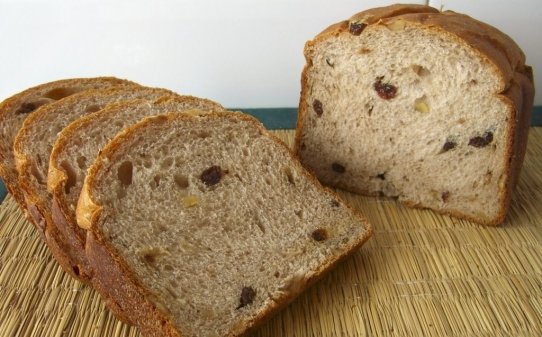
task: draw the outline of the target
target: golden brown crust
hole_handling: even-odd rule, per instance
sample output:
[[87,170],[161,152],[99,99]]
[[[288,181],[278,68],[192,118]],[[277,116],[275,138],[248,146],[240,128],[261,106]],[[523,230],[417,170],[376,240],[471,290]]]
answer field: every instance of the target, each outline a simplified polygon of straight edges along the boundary
[[[510,201],[510,196],[516,182],[523,160],[527,139],[528,130],[534,97],[534,87],[531,67],[525,65],[525,55],[519,47],[510,37],[491,26],[465,15],[450,11],[440,12],[434,8],[422,5],[397,5],[371,9],[356,14],[349,19],[330,26],[323,31],[305,45],[304,52],[306,63],[301,75],[301,94],[299,106],[294,152],[299,153],[302,146],[301,141],[305,125],[303,123],[307,112],[305,102],[308,89],[308,73],[312,65],[312,49],[315,44],[325,39],[335,37],[341,34],[350,34],[348,30],[351,22],[359,22],[369,25],[389,24],[398,20],[403,20],[420,25],[423,29],[433,29],[471,47],[476,51],[489,67],[493,68],[501,77],[497,92],[499,98],[509,105],[511,113],[509,120],[510,137],[507,141],[508,146],[506,164],[508,174],[500,197],[501,203],[499,214],[493,219],[468,216],[458,211],[446,211],[436,210],[442,213],[487,225],[498,225],[504,221]],[[365,191],[360,191],[348,186],[339,186],[352,192],[370,195]],[[414,202],[406,200],[403,203],[411,207],[421,207]]]
[[[359,219],[365,230],[364,235],[351,243],[340,256],[333,257],[302,281],[302,286],[289,293],[285,293],[263,312],[259,312],[254,318],[236,327],[230,332],[229,336],[244,336],[268,319],[273,314],[289,303],[301,292],[321,277],[324,273],[354,252],[372,235],[372,228],[361,214],[347,205],[330,189],[322,186],[316,178],[303,169],[293,153],[284,143],[275,136],[271,134],[253,117],[241,113],[231,112],[214,112],[201,114],[196,110],[191,114],[177,113],[166,114],[146,118],[142,121],[127,128],[118,135],[104,148],[88,172],[77,209],[77,219],[82,221],[84,226],[89,228],[86,247],[88,256],[93,266],[96,288],[106,298],[109,305],[118,306],[114,310],[126,313],[130,316],[139,314],[147,310],[138,309],[145,306],[153,306],[152,302],[147,298],[150,294],[138,281],[130,269],[121,258],[119,253],[107,243],[98,225],[100,221],[100,212],[96,212],[97,205],[92,196],[92,190],[95,183],[95,179],[99,172],[105,169],[110,158],[143,129],[152,125],[169,124],[175,120],[197,118],[229,118],[243,121],[249,123],[259,130],[261,134],[271,138],[289,154],[291,162],[298,166],[301,172],[322,191],[339,202],[342,206],[350,209]],[[153,307],[151,316],[135,323],[144,331],[144,324],[154,325],[155,330],[157,325],[151,320],[171,322],[167,313],[163,312],[159,308]],[[157,329],[156,336],[170,336],[171,331],[165,332]],[[119,284],[124,284],[125,288],[120,289]],[[135,302],[134,299],[142,302]]]

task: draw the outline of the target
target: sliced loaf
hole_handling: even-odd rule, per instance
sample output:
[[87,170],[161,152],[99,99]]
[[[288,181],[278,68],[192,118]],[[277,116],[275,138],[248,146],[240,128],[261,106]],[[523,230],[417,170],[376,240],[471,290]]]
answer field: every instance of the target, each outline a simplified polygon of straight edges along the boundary
[[240,113],[193,113],[175,113],[147,118],[117,135],[103,150],[88,171],[77,207],[77,220],[82,227],[88,229],[86,251],[93,269],[93,284],[102,295],[111,297],[124,310],[129,312],[145,336],[240,336],[256,326],[292,299],[344,257],[354,252],[371,234],[371,228],[361,215],[350,209],[332,192],[322,187],[298,162],[284,144],[268,134],[255,119]]
[[[49,157],[58,133],[70,123],[80,117],[98,110],[111,103],[126,100],[141,98],[155,99],[162,96],[173,94],[170,90],[150,88],[139,86],[126,87],[89,90],[75,94],[56,102],[51,103],[36,110],[26,118],[16,137],[13,148],[19,177],[19,186],[23,193],[28,211],[39,232],[43,233],[53,255],[65,270],[73,276],[79,278],[79,271],[70,264],[71,257],[75,254],[53,224],[51,212],[52,200],[47,190],[47,180]],[[49,244],[50,241],[57,241],[57,245],[63,245],[65,249],[58,251],[54,249],[55,244]]]
[[85,78],[69,79],[51,82],[30,88],[7,99],[0,103],[0,175],[9,191],[20,206],[24,208],[24,197],[18,186],[18,174],[16,170],[15,159],[13,155],[13,146],[16,135],[28,115],[39,107],[69,96],[75,93],[94,88],[103,88],[115,86],[137,86],[135,83],[111,77],[99,77],[97,78]]
[[365,194],[394,197],[411,206],[424,207],[492,226],[501,223],[504,219],[524,155],[534,93],[531,68],[525,64],[525,56],[511,38],[496,29],[464,15],[448,11],[441,12],[429,6],[394,5],[358,13],[348,20],[332,25],[305,46],[306,65],[302,75],[302,88],[296,137],[296,150],[304,165],[312,170],[323,183]]
[[48,188],[53,200],[52,209],[52,217],[53,223],[73,249],[72,262],[72,268],[78,269],[80,277],[88,279],[91,275],[84,251],[86,232],[76,224],[75,211],[87,169],[105,145],[119,132],[125,127],[135,123],[144,117],[174,111],[181,111],[191,109],[196,109],[220,111],[225,109],[219,104],[205,99],[188,96],[165,96],[155,101],[142,99],[112,104],[106,108],[78,119],[69,125],[59,133],[50,156],[48,179]]

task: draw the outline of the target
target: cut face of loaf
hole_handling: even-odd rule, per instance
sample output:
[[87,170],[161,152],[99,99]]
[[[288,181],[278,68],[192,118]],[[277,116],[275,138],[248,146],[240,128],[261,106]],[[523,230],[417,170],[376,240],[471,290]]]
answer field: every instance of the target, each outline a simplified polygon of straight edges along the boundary
[[225,110],[220,104],[204,99],[188,96],[166,96],[154,101],[142,99],[112,104],[106,108],[78,119],[65,128],[58,136],[50,156],[48,180],[48,187],[53,199],[52,213],[53,221],[75,252],[72,256],[72,262],[73,268],[77,268],[81,277],[87,278],[91,275],[84,250],[86,232],[76,225],[75,210],[83,182],[88,168],[104,146],[119,132],[125,127],[135,123],[144,117],[168,112],[195,109],[218,111]]
[[[55,225],[52,220],[51,212],[52,200],[47,190],[47,180],[49,157],[58,134],[63,128],[78,118],[96,111],[111,103],[139,98],[156,99],[162,96],[172,94],[169,90],[150,88],[139,86],[117,87],[105,89],[88,90],[49,104],[34,111],[24,122],[16,137],[13,149],[19,174],[19,185],[24,194],[26,205],[31,218],[39,231],[45,234],[46,242],[53,240],[65,243],[65,239],[60,236]],[[65,245],[64,249],[58,251],[51,249],[53,255],[65,270],[73,276],[79,278],[79,272],[77,268],[73,269],[69,262],[73,254],[70,245]]]
[[305,51],[307,62],[302,79],[302,92],[296,140],[296,150],[304,164],[315,172],[319,179],[326,184],[365,194],[395,197],[409,205],[424,207],[487,224],[497,224],[503,221],[513,185],[523,158],[533,96],[532,81],[521,50],[506,36],[495,29],[465,16],[451,12],[441,13],[431,7],[397,5],[359,13],[350,20],[332,26],[307,44]]
[[128,311],[145,336],[238,336],[255,326],[292,299],[339,260],[352,252],[367,239],[371,231],[366,221],[340,201],[336,195],[324,188],[301,167],[284,144],[268,134],[255,119],[239,113],[193,113],[176,113],[148,118],[122,132],[107,145],[89,170],[77,208],[77,220],[81,226],[88,229],[86,250],[93,268],[95,288],[105,296],[114,296],[114,301]]
[[135,83],[111,77],[99,77],[97,78],[84,78],[61,80],[40,85],[26,90],[11,97],[0,103],[0,174],[7,188],[21,207],[25,206],[23,194],[18,187],[18,174],[16,170],[15,159],[13,153],[13,146],[16,135],[27,116],[39,107],[64,98],[85,90],[91,89],[104,88],[122,85],[135,86]]

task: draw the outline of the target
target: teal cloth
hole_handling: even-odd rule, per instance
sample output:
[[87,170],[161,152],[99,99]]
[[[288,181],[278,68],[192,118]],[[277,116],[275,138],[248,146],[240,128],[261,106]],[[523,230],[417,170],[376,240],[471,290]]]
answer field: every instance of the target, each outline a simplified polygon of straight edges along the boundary
[[[245,109],[241,108],[242,109],[230,109],[233,110],[239,110],[249,114],[257,118],[269,129],[293,129],[296,127],[297,113],[297,108],[249,108]],[[532,126],[542,126],[542,106],[536,106],[533,111]],[[0,201],[4,199],[6,192],[5,187],[0,180]]]

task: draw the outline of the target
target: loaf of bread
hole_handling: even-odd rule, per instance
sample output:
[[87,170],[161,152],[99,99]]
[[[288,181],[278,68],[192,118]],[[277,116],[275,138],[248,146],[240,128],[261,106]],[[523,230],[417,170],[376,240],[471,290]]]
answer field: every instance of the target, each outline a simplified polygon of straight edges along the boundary
[[90,279],[91,273],[88,267],[88,262],[84,251],[86,232],[77,225],[75,214],[75,210],[83,182],[88,168],[104,146],[119,132],[125,127],[138,121],[144,117],[174,111],[196,109],[220,111],[224,109],[221,105],[209,100],[188,96],[163,96],[155,101],[148,99],[141,99],[111,104],[106,108],[82,117],[71,123],[59,133],[50,155],[48,169],[48,189],[52,197],[52,222],[72,248],[71,263],[72,269],[76,268],[80,277],[86,279]]
[[[82,280],[86,278],[81,276],[77,266],[71,263],[74,256],[76,256],[79,250],[68,243],[60,233],[52,220],[51,211],[52,199],[47,190],[47,179],[49,158],[54,143],[59,132],[70,123],[80,117],[99,110],[108,104],[120,101],[140,98],[155,99],[165,95],[172,95],[170,90],[133,86],[115,87],[104,89],[93,89],[80,92],[37,109],[26,118],[15,139],[13,149],[17,169],[19,176],[19,187],[23,193],[30,220],[34,222],[39,232],[44,234],[45,240],[55,258],[67,273]],[[55,246],[62,246],[57,250]],[[79,165],[85,165],[82,161]]]
[[7,99],[0,103],[0,175],[9,192],[23,209],[25,205],[24,197],[18,186],[18,174],[16,170],[15,159],[13,153],[13,146],[16,135],[27,116],[39,107],[69,96],[75,93],[90,89],[101,88],[105,88],[115,86],[136,86],[137,84],[132,82],[111,77],[99,77],[97,78],[84,78],[60,80],[43,84],[30,88]]
[[296,151],[304,165],[312,170],[323,183],[363,194],[394,197],[411,206],[428,208],[483,224],[496,225],[504,220],[524,156],[534,94],[532,71],[525,63],[525,55],[511,38],[494,28],[467,16],[449,11],[441,12],[431,7],[418,5],[395,5],[364,11],[345,21],[332,25],[305,45],[306,65],[302,74],[302,88],[296,137]]
[[192,111],[185,113],[174,113],[151,117],[125,129],[106,145],[88,171],[77,207],[78,224],[88,230],[86,250],[93,272],[93,283],[96,289],[130,315],[145,336],[239,336],[256,326],[291,300],[332,266],[359,247],[370,236],[371,228],[359,214],[349,208],[332,192],[324,188],[304,170],[284,144],[268,134],[255,119],[240,113],[207,113]]

